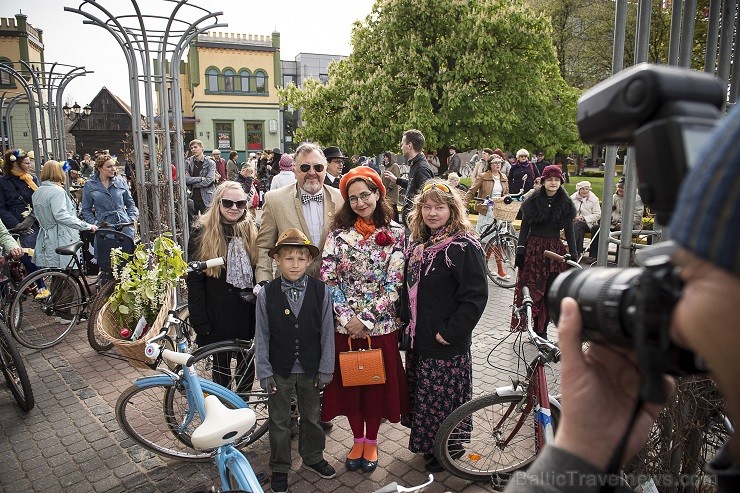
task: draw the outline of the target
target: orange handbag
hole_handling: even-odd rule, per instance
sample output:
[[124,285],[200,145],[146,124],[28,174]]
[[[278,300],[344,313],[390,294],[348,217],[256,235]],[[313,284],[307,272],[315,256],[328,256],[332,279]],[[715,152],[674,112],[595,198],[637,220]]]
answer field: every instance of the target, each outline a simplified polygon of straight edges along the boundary
[[342,382],[344,387],[384,384],[386,379],[383,357],[381,349],[372,349],[371,344],[371,338],[367,335],[368,345],[368,349],[352,350],[352,337],[349,338],[349,351],[339,352],[339,363]]

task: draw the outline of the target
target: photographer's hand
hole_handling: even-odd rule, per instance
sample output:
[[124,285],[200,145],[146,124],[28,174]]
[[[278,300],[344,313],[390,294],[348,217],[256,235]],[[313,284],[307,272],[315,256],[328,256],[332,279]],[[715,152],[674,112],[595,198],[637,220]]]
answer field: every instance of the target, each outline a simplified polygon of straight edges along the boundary
[[[562,354],[562,415],[555,439],[555,445],[606,471],[612,456],[627,430],[639,392],[640,374],[633,351],[620,348],[592,343],[587,351],[583,353],[581,339],[582,321],[577,302],[571,298],[564,298],[561,305],[561,314],[558,325],[560,339],[559,344]],[[639,451],[646,441],[650,429],[662,408],[660,405],[643,405],[631,430],[622,463]]]

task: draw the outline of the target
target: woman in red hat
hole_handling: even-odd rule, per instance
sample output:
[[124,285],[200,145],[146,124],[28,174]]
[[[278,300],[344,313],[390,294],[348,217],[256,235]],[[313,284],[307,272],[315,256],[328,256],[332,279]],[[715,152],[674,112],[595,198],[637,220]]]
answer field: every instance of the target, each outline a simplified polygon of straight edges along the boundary
[[379,426],[383,418],[395,423],[400,421],[400,415],[409,411],[408,389],[398,347],[398,326],[395,306],[403,280],[404,262],[404,229],[392,221],[392,209],[386,200],[386,190],[379,175],[369,167],[356,167],[342,177],[339,188],[345,202],[336,215],[324,246],[321,279],[329,286],[336,316],[335,348],[338,368],[338,353],[349,350],[349,339],[352,338],[352,349],[367,348],[370,341],[373,349],[382,349],[386,375],[386,384],[350,387],[344,387],[340,375],[325,388],[321,421],[328,421],[337,416],[347,416],[355,440],[345,462],[347,469],[371,472],[377,467],[378,459],[377,447]]
[[[519,269],[519,275],[515,289],[514,306],[520,306],[522,299],[522,287],[528,286],[533,302],[532,310],[534,330],[541,336],[547,338],[546,331],[549,319],[544,298],[548,287],[555,276],[567,268],[564,264],[545,257],[544,251],[549,250],[562,255],[567,253],[560,237],[560,232],[564,229],[570,255],[577,258],[574,233],[572,224],[576,214],[575,208],[567,193],[563,188],[563,174],[559,166],[551,165],[544,168],[541,177],[542,187],[522,204],[522,221],[518,243],[516,259],[516,265]],[[517,320],[512,317],[512,328],[516,327]]]

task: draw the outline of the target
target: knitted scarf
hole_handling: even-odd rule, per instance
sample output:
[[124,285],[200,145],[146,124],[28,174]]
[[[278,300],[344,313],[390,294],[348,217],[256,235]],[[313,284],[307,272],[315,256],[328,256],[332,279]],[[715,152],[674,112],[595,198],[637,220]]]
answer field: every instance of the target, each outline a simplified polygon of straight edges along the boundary
[[410,245],[407,251],[408,260],[407,285],[411,317],[407,330],[411,336],[412,348],[414,344],[415,330],[417,317],[418,287],[421,276],[428,273],[438,253],[443,252],[445,257],[445,263],[448,268],[453,266],[447,251],[450,246],[454,244],[464,248],[471,244],[480,248],[480,244],[477,238],[468,233],[459,231],[453,234],[449,233],[449,227],[445,226],[433,233],[427,242],[415,242]]
[[354,224],[355,229],[362,235],[364,240],[367,240],[376,230],[376,225],[372,219],[366,220],[358,216]]
[[25,172],[26,173],[14,169],[11,171],[12,175],[13,175],[18,177],[26,183],[28,187],[34,191],[36,191],[38,187],[33,180],[33,176],[29,173]]

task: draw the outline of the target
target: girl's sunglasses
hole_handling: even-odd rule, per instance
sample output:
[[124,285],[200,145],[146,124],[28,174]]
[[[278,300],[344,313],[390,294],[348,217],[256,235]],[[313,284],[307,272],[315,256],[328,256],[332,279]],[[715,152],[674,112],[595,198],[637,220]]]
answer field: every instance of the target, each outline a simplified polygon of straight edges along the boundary
[[450,194],[451,192],[450,188],[446,185],[442,183],[436,182],[435,183],[431,183],[424,186],[422,192],[425,192],[433,188],[434,188],[445,193],[446,193]]
[[229,199],[221,198],[221,204],[225,209],[230,209],[235,206],[240,210],[244,210],[247,206],[248,200],[240,200],[234,201]]

